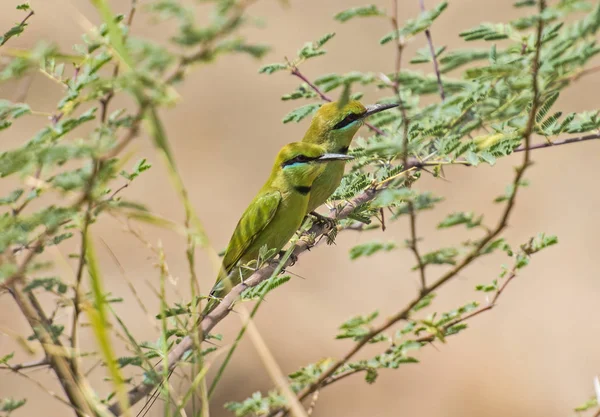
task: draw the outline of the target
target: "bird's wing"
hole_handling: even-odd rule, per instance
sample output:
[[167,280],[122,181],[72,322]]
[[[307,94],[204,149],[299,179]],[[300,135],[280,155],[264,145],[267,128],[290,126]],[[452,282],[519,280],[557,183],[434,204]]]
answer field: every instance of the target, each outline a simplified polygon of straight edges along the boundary
[[223,261],[223,269],[228,273],[230,272],[259,234],[270,222],[274,216],[281,201],[282,197],[279,191],[271,191],[260,196],[252,202],[243,214],[237,225],[227,248]]

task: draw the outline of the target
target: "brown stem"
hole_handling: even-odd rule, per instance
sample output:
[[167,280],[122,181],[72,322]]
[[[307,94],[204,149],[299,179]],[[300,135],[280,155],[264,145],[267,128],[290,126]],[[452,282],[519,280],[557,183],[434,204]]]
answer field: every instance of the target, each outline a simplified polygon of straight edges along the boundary
[[[434,46],[430,30],[426,28],[425,35],[427,39],[430,51],[432,58],[434,70],[437,79],[440,96],[443,102],[445,99],[445,93],[442,81]],[[422,12],[426,11],[424,3],[424,0],[419,0],[420,8]]]
[[[27,21],[30,17],[34,15],[34,11],[32,10],[30,10],[30,11],[26,16],[18,25],[20,27],[25,26]],[[9,37],[4,38],[2,42],[0,42],[0,46],[2,46],[13,36],[9,36]]]
[[73,371],[68,360],[68,354],[58,339],[54,337],[48,327],[47,318],[39,311],[40,307],[31,291],[26,295],[23,291],[21,282],[15,282],[9,288],[20,309],[38,338],[49,362],[69,400],[76,410],[77,415],[81,417],[86,416],[92,416],[96,415],[78,383],[78,376]]
[[[106,121],[107,113],[109,104],[115,94],[115,90],[113,86],[103,97],[99,100],[101,105],[101,113],[100,120],[103,125]],[[131,0],[130,10],[128,16],[126,23],[127,27],[131,27],[135,14],[137,7],[137,0]],[[119,62],[114,67],[112,76],[113,80],[116,79],[119,73]],[[126,40],[127,35],[125,35],[123,41],[127,41]]]
[[45,356],[44,358],[35,361],[12,365],[4,365],[0,366],[0,369],[7,369],[16,372],[22,370],[48,366],[51,364]]
[[[403,137],[402,158],[404,167],[408,167],[409,151],[408,153],[409,120],[406,109],[402,101],[400,89],[400,78],[402,59],[404,48],[403,40],[397,36],[396,41],[395,80],[392,86],[399,100],[403,126]],[[408,246],[413,253],[416,260],[419,272],[421,291],[426,288],[426,276],[425,267],[418,246],[418,240],[416,228],[416,214],[413,202],[408,199],[407,206],[409,215],[410,229],[410,240]],[[391,22],[394,32],[399,33],[398,19],[398,0],[393,0],[393,15],[391,18]],[[410,187],[410,182],[407,182],[407,186]]]
[[563,145],[568,144],[576,143],[591,140],[600,139],[600,134],[592,134],[583,136],[580,137],[570,138],[558,141],[548,142],[538,144],[534,145],[530,145],[529,147],[519,147],[513,150],[513,152],[522,152],[527,149],[531,151],[532,150],[541,149]]

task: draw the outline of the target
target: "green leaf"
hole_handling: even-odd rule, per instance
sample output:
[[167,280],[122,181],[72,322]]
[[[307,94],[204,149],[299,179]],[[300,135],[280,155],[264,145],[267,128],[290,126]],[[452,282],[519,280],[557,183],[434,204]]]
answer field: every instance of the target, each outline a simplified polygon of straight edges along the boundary
[[559,93],[557,92],[553,92],[555,93],[550,94],[539,108],[540,109],[536,112],[535,120],[538,124],[545,117],[551,108],[555,103],[559,97]]
[[8,195],[8,196],[0,198],[0,205],[7,205],[15,203],[21,196],[25,190],[21,189],[17,189],[13,191]]
[[130,365],[137,366],[141,366],[143,362],[143,358],[136,356],[132,356],[134,357],[121,357],[117,358],[117,361],[119,368],[123,368],[126,366]]
[[356,7],[345,10],[335,15],[334,19],[339,21],[343,23],[353,18],[358,17],[381,16],[385,16],[385,12],[381,10],[375,5],[370,5],[368,6]]
[[514,7],[518,8],[523,7],[534,6],[537,4],[536,0],[520,0],[513,4]]
[[271,74],[275,72],[283,70],[288,69],[288,65],[286,64],[279,63],[276,63],[272,64],[266,65],[260,68],[258,72],[260,73]]
[[448,3],[445,1],[436,6],[436,7],[420,14],[418,18],[408,21],[405,26],[388,34],[379,40],[381,45],[385,44],[393,40],[400,38],[408,38],[426,30],[431,26],[433,22],[447,7]]
[[23,103],[13,103],[7,100],[0,100],[0,130],[6,129],[12,125],[11,119],[16,119],[24,115],[31,113],[31,109],[27,104]]
[[[410,60],[410,64],[416,64],[427,63],[432,62],[432,58],[431,51],[429,47],[425,47],[420,49],[416,52],[416,56]],[[446,46],[436,47],[435,54],[435,58],[439,57],[446,49]]]
[[260,299],[264,297],[268,293],[289,281],[292,278],[288,275],[278,275],[270,278],[253,287],[248,288],[242,293],[241,298],[245,300]]
[[321,48],[326,43],[336,35],[334,34],[336,33],[332,32],[324,35],[315,42],[315,49]]
[[47,291],[52,292],[56,292],[61,294],[65,294],[68,290],[68,286],[58,277],[49,277],[47,278],[36,278],[32,280],[24,287],[24,291],[28,292],[40,287]]
[[414,197],[414,193],[411,189],[407,188],[396,189],[388,188],[378,193],[377,197],[372,201],[371,206],[375,208],[383,208],[410,200]]
[[[428,253],[422,256],[421,261],[423,265],[442,265],[446,264],[451,265],[455,265],[456,263],[455,259],[459,253],[456,248],[443,248]],[[415,270],[419,268],[419,266],[414,266],[411,270]]]
[[0,411],[8,413],[7,414],[7,415],[26,404],[27,400],[27,399],[16,400],[12,398],[4,398],[0,400]]
[[335,33],[327,33],[316,41],[306,43],[298,52],[298,57],[302,59],[307,59],[322,55],[323,55],[327,52],[325,50],[321,49],[327,42],[335,36]]
[[125,172],[127,171],[123,171],[119,174],[128,180],[132,181],[136,178],[143,172],[151,168],[152,166],[153,165],[147,163],[147,159],[143,158],[135,165],[132,172],[130,173]]
[[574,408],[575,413],[576,412],[582,412],[587,411],[596,407],[599,405],[597,397],[593,397],[587,401],[583,404]]
[[353,260],[357,259],[361,257],[367,257],[381,251],[388,252],[396,248],[398,246],[393,242],[384,243],[380,242],[370,242],[357,245],[350,249],[350,259]]
[[425,296],[420,299],[411,310],[415,312],[420,310],[430,305],[433,299],[434,297],[435,299],[435,294],[432,293]]
[[14,352],[12,352],[0,358],[0,364],[8,364],[8,363],[14,356]]
[[320,107],[320,104],[309,104],[295,109],[286,115],[283,120],[283,123],[295,122],[299,122],[312,114]]
[[378,311],[374,311],[374,312],[366,316],[356,316],[343,323],[339,328],[340,332],[336,335],[336,339],[340,339],[351,338],[356,341],[360,340],[370,333],[369,324],[371,323],[378,317],[379,313]]
[[473,228],[481,225],[482,220],[483,216],[476,218],[473,212],[457,212],[448,215],[444,220],[437,225],[439,229],[452,227],[458,225],[464,224],[468,229]]
[[513,31],[510,25],[485,23],[477,27],[460,33],[459,36],[463,37],[466,41],[483,40],[490,41],[506,39],[512,36],[518,36],[518,34]]

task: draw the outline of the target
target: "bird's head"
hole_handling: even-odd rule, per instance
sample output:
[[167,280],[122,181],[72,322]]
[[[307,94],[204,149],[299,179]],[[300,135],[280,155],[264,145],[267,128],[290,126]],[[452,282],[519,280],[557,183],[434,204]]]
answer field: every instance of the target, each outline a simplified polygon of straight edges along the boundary
[[326,103],[319,108],[312,120],[309,128],[302,141],[325,146],[327,150],[331,152],[344,153],[346,152],[355,134],[362,125],[367,117],[373,114],[398,106],[398,104],[377,104],[366,106],[355,100],[351,100],[341,107],[338,102]]
[[282,181],[288,186],[308,192],[314,181],[323,171],[328,163],[335,161],[339,161],[352,159],[352,157],[347,155],[341,154],[327,153],[325,147],[313,144],[300,142],[295,142],[286,145],[280,150],[273,168],[272,176]]

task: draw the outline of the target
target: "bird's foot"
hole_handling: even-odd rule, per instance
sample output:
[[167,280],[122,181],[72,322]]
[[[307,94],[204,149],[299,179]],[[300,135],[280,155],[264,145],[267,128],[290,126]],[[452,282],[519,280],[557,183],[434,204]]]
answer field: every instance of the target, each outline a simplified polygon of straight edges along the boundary
[[322,215],[314,211],[308,213],[315,218],[316,223],[325,225],[327,229],[332,230],[336,227],[337,223],[335,219],[328,217]]
[[[294,265],[298,260],[298,256],[292,252],[289,256],[290,263],[290,267]],[[287,251],[280,250],[282,251],[279,252],[279,257],[280,259],[284,257]]]
[[328,245],[334,244],[338,232],[337,227],[337,222],[334,218],[324,216],[314,211],[309,214],[316,218],[316,223],[324,225],[326,231],[321,235],[321,239],[325,238]]

